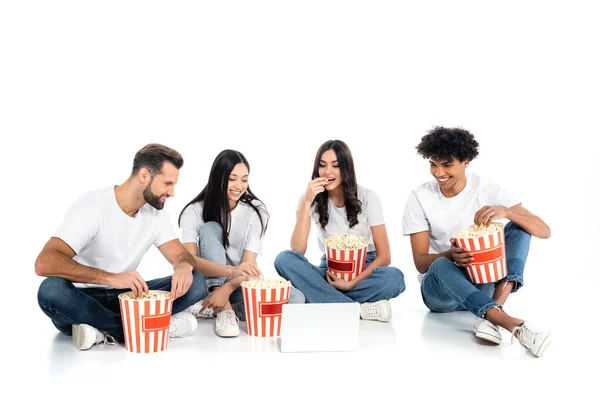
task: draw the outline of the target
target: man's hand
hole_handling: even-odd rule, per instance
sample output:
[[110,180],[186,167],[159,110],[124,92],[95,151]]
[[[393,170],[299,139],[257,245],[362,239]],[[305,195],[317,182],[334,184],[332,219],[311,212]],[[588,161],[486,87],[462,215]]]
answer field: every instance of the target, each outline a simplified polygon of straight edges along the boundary
[[458,242],[454,237],[451,241],[451,255],[454,262],[457,266],[464,267],[468,267],[474,259],[472,254],[462,247],[458,247]]
[[193,266],[186,262],[180,262],[175,269],[172,278],[171,285],[171,289],[170,296],[173,301],[178,298],[184,295],[189,289],[193,281]]
[[475,225],[482,225],[489,226],[493,221],[502,219],[508,217],[509,211],[508,207],[500,206],[484,206],[475,214],[474,221]]
[[136,270],[117,274],[113,274],[108,281],[108,285],[116,289],[124,289],[128,288],[132,290],[136,298],[139,298],[143,293],[148,294],[148,287],[145,281]]

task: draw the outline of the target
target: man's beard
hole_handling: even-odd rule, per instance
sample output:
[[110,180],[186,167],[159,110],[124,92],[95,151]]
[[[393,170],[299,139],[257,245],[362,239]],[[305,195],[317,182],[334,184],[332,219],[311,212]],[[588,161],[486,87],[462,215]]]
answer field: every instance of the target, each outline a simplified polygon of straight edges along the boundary
[[144,190],[143,195],[144,199],[147,203],[153,207],[158,210],[162,210],[164,206],[164,203],[160,201],[161,196],[155,196],[151,190],[151,181]]

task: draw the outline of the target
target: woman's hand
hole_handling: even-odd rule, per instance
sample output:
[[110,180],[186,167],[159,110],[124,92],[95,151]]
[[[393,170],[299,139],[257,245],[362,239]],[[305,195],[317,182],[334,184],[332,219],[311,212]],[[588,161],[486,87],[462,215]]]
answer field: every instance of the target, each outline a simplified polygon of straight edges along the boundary
[[325,187],[328,183],[328,179],[324,177],[318,177],[309,182],[306,192],[305,191],[304,201],[309,204],[313,204],[312,203],[317,195],[325,191]]
[[348,291],[354,288],[355,284],[351,281],[346,281],[343,279],[336,276],[332,273],[332,272],[328,271],[326,273],[326,277],[329,284],[338,290],[343,292]]

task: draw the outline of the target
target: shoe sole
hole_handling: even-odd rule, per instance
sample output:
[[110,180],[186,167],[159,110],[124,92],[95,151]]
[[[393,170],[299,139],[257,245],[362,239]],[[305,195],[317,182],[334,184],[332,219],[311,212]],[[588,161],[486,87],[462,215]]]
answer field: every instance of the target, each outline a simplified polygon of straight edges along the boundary
[[239,336],[239,332],[238,332],[235,334],[219,334],[215,332],[216,335],[220,337],[226,338],[233,337],[237,337]]
[[84,341],[86,336],[85,333],[85,328],[81,325],[73,325],[72,329],[73,343],[77,350],[87,350],[93,346],[93,343],[88,346]]
[[541,357],[544,353],[546,349],[551,343],[551,341],[550,334],[547,335],[544,341],[538,350],[537,354],[534,354],[538,357]]
[[482,332],[475,332],[475,336],[483,340],[496,344],[501,344],[502,340],[501,338],[499,339],[495,336]]
[[391,320],[392,316],[392,311],[391,306],[388,300],[385,304],[386,304],[386,308],[388,312],[388,319],[384,320],[381,321],[383,322],[389,322]]

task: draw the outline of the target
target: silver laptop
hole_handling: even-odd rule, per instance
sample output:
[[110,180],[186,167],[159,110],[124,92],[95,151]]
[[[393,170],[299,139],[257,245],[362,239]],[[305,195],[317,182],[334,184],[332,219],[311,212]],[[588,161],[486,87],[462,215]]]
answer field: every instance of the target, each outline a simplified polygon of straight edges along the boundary
[[282,320],[280,340],[280,352],[313,352],[336,351],[358,351],[359,345],[360,303],[312,303],[310,304],[284,304],[282,308]]

